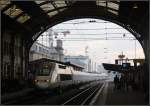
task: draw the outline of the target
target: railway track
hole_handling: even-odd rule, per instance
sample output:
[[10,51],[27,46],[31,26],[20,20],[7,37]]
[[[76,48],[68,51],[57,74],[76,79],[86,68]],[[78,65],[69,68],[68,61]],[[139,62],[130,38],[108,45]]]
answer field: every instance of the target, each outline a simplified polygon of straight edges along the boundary
[[68,100],[63,103],[62,105],[86,105],[91,104],[89,103],[93,100],[92,99],[99,90],[100,89],[104,86],[104,82],[103,84],[101,83],[97,83],[85,89],[81,92],[77,94]]
[[40,102],[43,98],[43,100],[46,99],[46,95],[42,94],[42,96],[41,94],[39,99],[38,96],[40,95],[38,95],[33,92],[32,93],[22,97],[18,97],[9,101],[5,101],[4,104],[7,105],[13,104],[14,105],[21,104],[19,105],[29,104],[33,104],[38,101],[40,100]]
[[61,105],[61,104],[66,105],[70,104],[73,105],[75,104],[76,105],[89,104],[91,100],[93,97],[101,87],[103,83],[101,81],[97,81],[95,82],[91,82],[93,83],[86,84],[83,86],[81,86],[78,88],[70,90],[72,92],[67,92],[62,95],[58,95],[49,93],[45,94],[42,91],[41,95],[39,92],[35,92],[35,91],[31,93],[26,96],[25,96],[18,98],[15,99],[15,98],[9,101],[5,101],[5,104],[3,101],[3,104],[7,105],[11,104],[18,105],[18,104],[23,105],[39,104],[46,105],[48,104]]

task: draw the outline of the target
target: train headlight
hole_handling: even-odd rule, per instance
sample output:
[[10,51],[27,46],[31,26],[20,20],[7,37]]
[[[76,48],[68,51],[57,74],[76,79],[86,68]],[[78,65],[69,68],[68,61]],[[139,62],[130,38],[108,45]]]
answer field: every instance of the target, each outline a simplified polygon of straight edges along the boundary
[[49,82],[49,80],[46,80],[46,82]]

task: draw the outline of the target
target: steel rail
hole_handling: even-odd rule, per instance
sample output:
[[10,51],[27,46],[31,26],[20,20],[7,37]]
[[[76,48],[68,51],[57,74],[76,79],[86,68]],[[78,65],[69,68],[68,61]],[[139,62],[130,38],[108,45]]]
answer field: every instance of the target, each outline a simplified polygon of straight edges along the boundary
[[[98,91],[98,89],[100,88],[101,85],[99,85],[99,87],[97,88],[96,86],[97,86],[97,84],[90,87],[91,87],[86,89],[73,97],[71,99],[68,100],[64,103],[62,105],[66,105],[68,103],[78,98],[79,96],[82,96],[85,93],[91,90],[92,93],[89,94],[89,96],[88,96],[81,102],[81,105],[85,104],[95,94],[96,91]],[[100,84],[100,83],[97,83]],[[96,87],[96,88],[95,87]]]
[[83,105],[93,96],[95,92],[99,90],[101,88],[103,87],[104,83],[102,86],[102,87],[99,85],[99,87],[94,90],[95,91],[91,93],[81,104],[82,105]]
[[103,90],[103,88],[104,88],[106,83],[104,83],[97,93],[93,98],[89,104],[90,105],[94,105],[94,104],[96,101],[99,95]]
[[68,103],[74,99],[79,96],[93,87],[93,86],[89,88],[88,88],[85,90],[76,95],[70,99],[68,100],[64,103],[61,105],[64,105]]

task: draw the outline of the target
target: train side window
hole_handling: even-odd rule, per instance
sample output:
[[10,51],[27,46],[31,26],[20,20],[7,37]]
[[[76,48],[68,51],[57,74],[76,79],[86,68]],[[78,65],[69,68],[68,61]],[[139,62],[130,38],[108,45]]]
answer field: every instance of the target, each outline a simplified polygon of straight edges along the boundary
[[60,80],[63,81],[68,80],[72,80],[72,76],[71,75],[61,74],[60,75]]
[[62,69],[66,69],[66,66],[60,65],[57,66]]

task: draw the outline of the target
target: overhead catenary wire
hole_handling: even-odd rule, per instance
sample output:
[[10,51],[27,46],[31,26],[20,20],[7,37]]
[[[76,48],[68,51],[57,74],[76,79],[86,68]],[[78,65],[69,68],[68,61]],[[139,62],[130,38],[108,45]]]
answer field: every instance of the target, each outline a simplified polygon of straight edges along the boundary
[[[79,39],[84,39],[82,40],[91,39],[105,39],[105,37],[86,37],[84,38],[77,37],[73,38],[64,38],[64,40],[68,40]],[[116,38],[125,40],[123,39],[133,39],[134,40],[136,38],[132,37],[128,37],[124,38],[120,37],[106,37],[110,39]]]
[[[100,28],[88,29],[64,29],[60,28],[62,29],[57,28],[53,30],[105,30],[105,28]],[[122,28],[107,28],[108,30],[111,29],[124,29]]]
[[[74,34],[68,34],[71,35],[106,35],[106,33],[99,33],[101,34],[97,33],[93,33],[89,34],[91,33],[86,34],[84,33],[85,34],[76,33]],[[122,33],[107,33],[107,35],[114,34],[124,34]],[[124,33],[127,34],[132,34],[130,33]],[[60,35],[62,35],[61,33]]]
[[[106,38],[108,39],[104,38],[100,39],[96,38],[94,39],[86,39],[86,41],[101,40],[136,40],[134,39],[114,39]],[[62,41],[85,41],[85,39],[62,39]]]
[[89,24],[102,23],[111,23],[113,22],[105,21],[100,22],[94,21],[96,22],[65,22],[60,24]]
[[[81,38],[78,37],[74,38],[65,38],[60,40],[67,41],[79,41],[92,40],[106,40],[106,37],[92,37],[94,38],[90,37],[82,38],[84,37]],[[107,37],[108,40],[137,40],[133,37],[125,37],[127,38],[120,37],[116,37],[112,36],[114,37]],[[43,40],[41,41],[45,41],[47,40]],[[55,39],[54,38],[54,40],[55,40]]]
[[[78,38],[77,37],[75,38],[71,38],[73,37],[67,38],[60,39],[63,41],[88,41],[97,40],[137,40],[133,37],[125,37],[127,38],[120,37],[114,36],[116,37],[112,36],[114,37],[109,37],[107,36],[107,39],[106,38],[106,37],[102,36],[104,37],[99,38],[101,37],[93,37],[95,38],[89,37],[84,37],[80,38],[82,37]],[[77,35],[79,34],[75,34],[73,35]],[[96,35],[98,34],[94,34],[92,35]],[[90,34],[89,34],[89,35],[93,36]],[[86,33],[85,35],[87,35]],[[83,35],[83,34],[82,33],[82,35]],[[105,35],[105,34],[104,33],[104,35]],[[54,38],[54,40],[55,40],[55,39]]]

